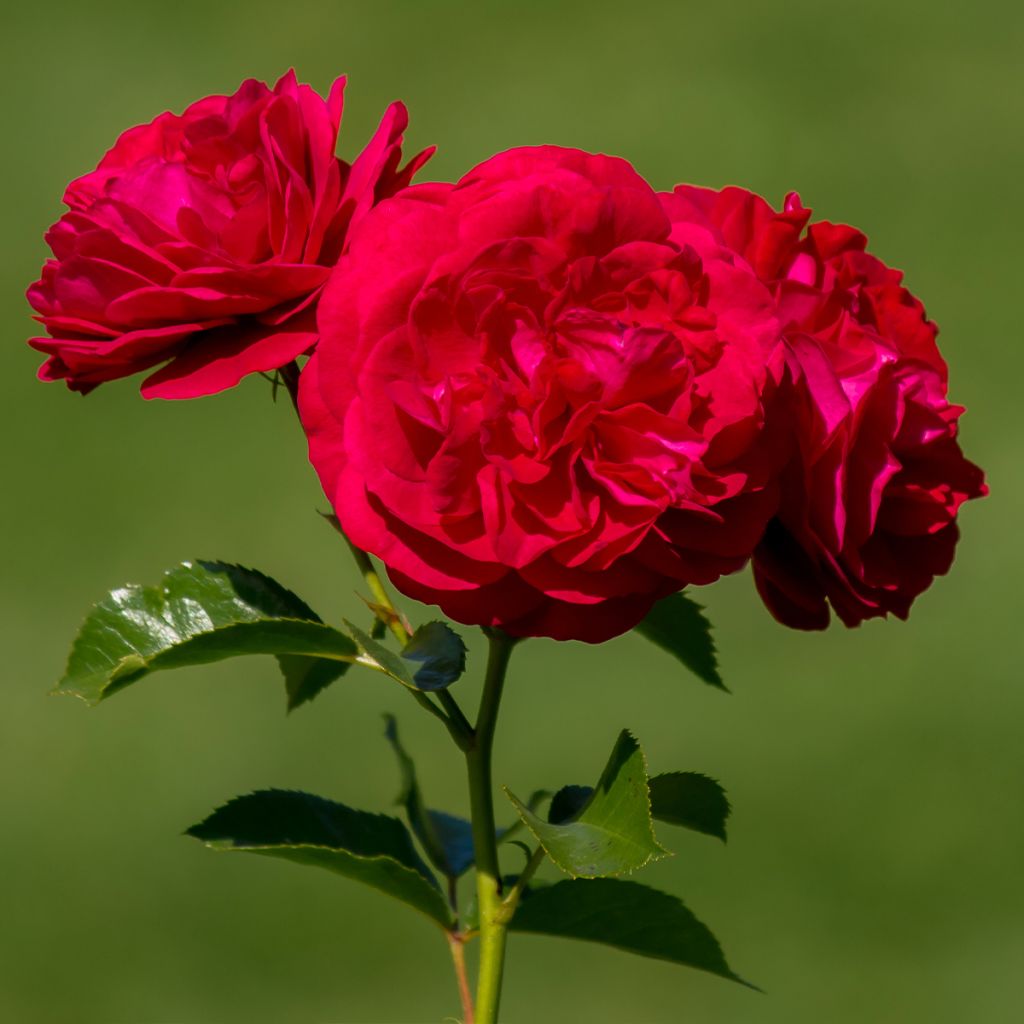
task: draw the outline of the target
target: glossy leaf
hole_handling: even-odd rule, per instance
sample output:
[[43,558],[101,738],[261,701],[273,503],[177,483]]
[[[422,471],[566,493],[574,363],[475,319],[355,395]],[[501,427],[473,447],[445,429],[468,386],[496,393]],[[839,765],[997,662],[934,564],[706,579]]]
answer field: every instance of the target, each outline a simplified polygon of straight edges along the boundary
[[446,876],[457,879],[475,862],[471,823],[463,818],[427,808],[423,800],[412,759],[399,741],[396,719],[391,715],[385,715],[386,725],[385,734],[398,759],[401,776],[401,790],[395,802],[404,808],[411,827],[434,866]]
[[402,656],[405,660],[421,664],[413,676],[413,682],[421,690],[434,691],[446,688],[464,673],[466,658],[466,647],[460,636],[444,623],[435,620],[418,628],[403,649]]
[[186,562],[169,571],[157,586],[129,585],[112,592],[95,606],[83,624],[72,648],[66,672],[55,692],[74,694],[94,704],[154,671],[208,663],[246,654],[270,654],[278,656],[285,674],[289,708],[302,704],[343,673],[359,654],[353,640],[322,622],[304,602],[273,580],[256,571],[218,562]]
[[586,806],[571,821],[561,824],[544,821],[506,790],[525,824],[540,842],[555,864],[574,877],[596,877],[628,873],[668,853],[656,841],[652,827],[646,768],[642,752],[636,740],[624,730],[619,736],[607,765]]
[[511,930],[597,942],[629,952],[699,969],[753,987],[733,972],[713,934],[674,896],[628,880],[602,878],[590,880],[564,880],[552,885],[531,886],[524,895],[510,925]]
[[689,772],[676,772],[658,775],[650,779],[649,786],[653,817],[664,822],[681,826],[726,840],[726,821],[730,812],[730,805],[723,789],[717,782],[701,774]]
[[710,685],[726,690],[718,668],[716,648],[711,633],[711,624],[704,614],[701,606],[681,592],[659,601],[635,630],[676,658],[702,680]]
[[232,800],[186,832],[216,850],[249,852],[323,868],[371,886],[419,910],[443,928],[450,927],[454,920],[435,878],[416,852],[409,832],[401,822],[392,817],[360,811],[320,797],[295,791],[265,790]]

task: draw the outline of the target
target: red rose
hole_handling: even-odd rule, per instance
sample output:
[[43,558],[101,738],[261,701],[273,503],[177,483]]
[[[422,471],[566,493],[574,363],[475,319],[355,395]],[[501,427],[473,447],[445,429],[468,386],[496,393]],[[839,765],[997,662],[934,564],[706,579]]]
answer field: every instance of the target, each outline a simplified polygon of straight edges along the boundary
[[988,493],[980,470],[964,458],[957,441],[957,420],[963,410],[947,401],[947,371],[936,345],[937,330],[919,301],[901,285],[902,275],[866,252],[866,236],[847,226],[818,221],[803,231],[811,213],[791,194],[781,214],[745,190],[678,188],[677,201],[708,226],[718,241],[744,256],[774,292],[786,335],[788,380],[786,402],[798,440],[798,454],[784,476],[782,508],[753,556],[756,584],[770,611],[784,624],[806,629],[824,628],[829,622],[828,603],[847,626],[890,613],[905,619],[913,599],[951,566],[958,534],[956,515],[963,501]]
[[400,103],[389,107],[375,136],[351,165],[336,158],[335,147],[342,114],[344,78],[336,80],[326,101],[289,71],[272,89],[248,79],[232,97],[212,96],[193,104],[180,116],[168,113],[124,133],[94,171],[71,183],[63,199],[69,210],[46,236],[54,254],[27,295],[50,336],[29,342],[50,357],[39,372],[43,380],[66,379],[71,389],[87,393],[99,384],[167,363],[142,384],[145,397],[190,398],[231,388],[247,373],[278,369],[315,344],[315,301],[343,248],[349,227],[377,201],[402,188],[430,154],[423,153],[398,170],[407,113]]
[[776,506],[773,469],[779,455],[764,429],[768,363],[780,350],[771,296],[741,260],[723,248],[697,255],[707,233],[666,209],[658,195],[622,160],[548,146],[500,153],[454,184],[417,186],[382,204],[363,221],[328,285],[319,309],[320,345],[300,378],[300,406],[313,462],[348,537],[383,560],[395,584],[409,596],[434,603],[462,623],[500,626],[510,633],[599,642],[635,626],[656,600],[690,583],[707,583],[744,565]]

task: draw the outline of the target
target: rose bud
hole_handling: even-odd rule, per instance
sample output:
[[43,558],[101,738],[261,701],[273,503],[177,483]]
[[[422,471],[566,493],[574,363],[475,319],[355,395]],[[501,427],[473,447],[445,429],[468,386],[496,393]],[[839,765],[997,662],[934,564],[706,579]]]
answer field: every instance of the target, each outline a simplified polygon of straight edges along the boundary
[[300,408],[314,464],[343,529],[354,543],[383,559],[396,586],[413,598],[436,604],[461,623],[501,627],[512,635],[601,641],[634,627],[655,601],[689,584],[705,584],[744,565],[777,507],[776,475],[785,450],[766,425],[774,386],[770,363],[782,355],[772,296],[743,260],[721,246],[702,257],[688,236],[708,234],[675,214],[624,160],[553,147],[504,152],[472,170],[459,183],[413,186],[366,216],[325,290],[318,317],[321,341],[300,382]]
[[181,115],[166,113],[123,134],[94,171],[70,183],[63,199],[69,210],[46,235],[53,254],[27,296],[50,337],[32,338],[30,345],[49,356],[39,373],[43,380],[65,379],[71,389],[85,393],[102,383],[165,364],[141,385],[144,397],[191,398],[231,388],[246,374],[276,370],[312,348],[316,341],[315,308],[322,287],[345,245],[348,231],[376,202],[401,190],[431,153],[423,153],[398,170],[407,112],[399,102],[389,107],[374,137],[350,165],[334,155],[343,106],[344,77],[334,82],[326,101],[289,71],[273,88],[249,79],[232,96],[211,96],[194,103]]
[[694,219],[702,219],[720,243],[745,257],[775,294],[787,340],[786,408],[797,440],[795,455],[784,475],[782,504],[752,562],[758,590],[773,615],[787,625],[805,629],[823,629],[829,622],[829,605],[847,626],[890,613],[905,619],[915,598],[951,566],[958,537],[957,512],[965,501],[988,493],[980,470],[964,458],[957,440],[957,421],[963,410],[947,400],[947,369],[936,345],[937,330],[920,303],[902,284],[902,275],[866,252],[866,236],[851,227],[824,222],[808,223],[810,213],[793,194],[781,213],[746,191],[678,188],[675,197]]

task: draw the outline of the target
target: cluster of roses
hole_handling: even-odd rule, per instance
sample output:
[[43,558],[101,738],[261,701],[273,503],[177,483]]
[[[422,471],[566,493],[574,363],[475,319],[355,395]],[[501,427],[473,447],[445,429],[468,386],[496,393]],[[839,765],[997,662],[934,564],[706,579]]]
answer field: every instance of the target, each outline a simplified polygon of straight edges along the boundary
[[68,186],[67,212],[47,235],[54,254],[28,295],[49,335],[30,342],[49,357],[40,374],[79,391],[159,365],[141,387],[146,397],[191,398],[231,388],[246,374],[290,368],[303,356],[298,401],[313,463],[348,538],[384,561],[397,588],[464,623],[499,626],[513,634],[601,641],[635,626],[657,600],[690,584],[707,584],[752,560],[757,589],[776,618],[796,628],[823,628],[832,609],[847,626],[888,612],[905,618],[913,599],[952,564],[960,504],[986,492],[981,471],[962,456],[934,325],[894,271],[867,252],[865,235],[847,226],[814,221],[794,193],[779,212],[750,191],[683,186],[657,193],[624,160],[551,146],[502,152],[452,183],[409,184],[430,151],[399,167],[406,109],[394,103],[368,145],[351,164],[335,157],[345,80],[336,82],[326,100],[288,74],[272,89],[255,81],[124,133],[95,171]]

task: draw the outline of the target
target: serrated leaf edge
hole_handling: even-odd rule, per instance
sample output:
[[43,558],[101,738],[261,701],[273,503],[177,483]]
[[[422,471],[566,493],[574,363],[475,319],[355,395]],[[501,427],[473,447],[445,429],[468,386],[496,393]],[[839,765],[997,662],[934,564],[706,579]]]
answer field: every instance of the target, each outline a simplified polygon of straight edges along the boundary
[[[653,812],[653,804],[651,804],[651,818],[676,827],[685,828],[689,831],[719,839],[723,844],[727,844],[728,831],[726,822],[731,815],[733,808],[725,787],[716,779],[702,772],[683,770],[675,770],[668,772],[662,772],[656,777],[681,775],[697,777],[711,783],[718,788],[725,803],[725,812],[722,825],[722,834],[715,832],[710,832],[655,816]],[[650,803],[650,784],[652,777],[648,775],[648,799]]]
[[[443,895],[437,881],[387,855],[364,856],[342,848],[309,843],[297,844],[239,844],[229,840],[210,840],[198,839],[205,847],[217,853],[238,852],[272,853],[283,850],[321,850],[331,854],[340,854],[365,863],[379,862],[394,865],[402,872],[424,883],[440,897],[440,905],[447,910]],[[438,919],[424,910],[395,896],[390,892],[362,879],[358,879],[364,884],[401,902],[425,916],[444,930],[448,930],[456,924],[455,919],[448,913],[448,925],[442,925]]]
[[[408,679],[404,679],[387,668],[370,654],[362,637],[373,640],[371,637],[348,620],[342,619],[343,628],[362,653],[355,659],[356,663],[377,671],[398,682],[406,688],[419,692],[424,692],[414,685],[412,672],[408,672]],[[393,652],[388,653],[394,653],[396,658],[401,661],[401,654]]]
[[697,619],[703,624],[710,647],[712,662],[710,679],[706,679],[698,672],[688,665],[675,653],[646,635],[642,628],[645,619],[634,628],[646,640],[662,650],[707,685],[731,695],[731,691],[722,678],[718,657],[719,652],[714,634],[715,630],[714,625],[705,613],[706,607],[691,596],[683,589],[665,599],[669,601],[674,595],[679,597],[694,609]]
[[[455,639],[459,648],[459,672],[445,687],[439,687],[433,689],[443,689],[451,685],[465,674],[468,650],[463,637],[446,622],[439,619],[434,619],[423,623],[415,629],[399,655],[402,659],[419,664],[420,668],[410,674],[415,684],[421,670],[426,667],[426,663],[415,657],[409,656],[406,652],[414,642],[421,631],[432,626],[440,626]],[[423,692],[429,692],[431,688],[416,686],[415,688]]]
[[[641,745],[633,733],[627,729],[622,729],[613,746],[613,752],[623,732],[634,743],[641,756],[645,780],[644,793],[647,809],[647,820],[650,837],[657,852],[649,853],[646,859],[631,868],[621,871],[598,875],[577,873],[565,868],[555,860],[541,836],[536,832],[527,815],[536,817],[511,791],[506,785],[502,786],[503,791],[513,804],[523,823],[545,851],[549,859],[565,874],[572,878],[590,879],[608,877],[621,877],[631,875],[649,864],[676,855],[661,845],[654,831],[649,788],[650,777],[646,756]],[[589,799],[579,815],[583,815],[590,804]],[[580,823],[578,817],[571,824]],[[593,793],[597,792],[596,785]]]
[[[678,961],[666,956],[641,952],[626,945],[602,938],[598,939],[563,935],[547,932],[535,932],[523,928],[519,934],[531,934],[555,938],[562,938],[602,945],[633,955],[687,967],[691,969],[736,982],[763,995],[765,990],[737,974],[729,965],[720,941],[710,929],[690,908],[681,898],[672,893],[641,883],[633,883],[661,896],[673,900],[700,925],[706,930],[720,953],[727,969],[727,973],[721,973],[692,963],[682,964]],[[600,912],[591,912],[588,917],[596,919],[600,917]],[[516,930],[514,916],[509,928]]]
[[[83,620],[72,646],[63,678],[48,694],[54,696],[73,696],[83,700],[89,707],[95,707],[109,696],[111,688],[120,689],[115,684],[122,682],[126,674],[125,668],[136,661],[139,665],[131,670],[148,672],[153,661],[167,650],[179,649],[198,639],[246,626],[257,627],[268,622],[318,626],[347,638],[360,648],[357,640],[320,619],[298,619],[291,617],[272,617],[234,622],[195,634],[173,648],[166,648],[147,658],[137,653],[126,655],[108,672],[97,673],[88,678],[106,678],[107,682],[99,689],[99,697],[89,698],[80,688],[64,685],[71,661],[78,646],[82,629],[101,602],[97,602]],[[365,655],[344,656],[328,653],[318,652],[306,655],[297,655],[353,664],[363,664],[392,675],[371,659],[367,661]],[[127,588],[118,588],[109,592],[109,596]],[[136,589],[146,589],[137,585]],[[239,656],[249,656],[247,652]]]

